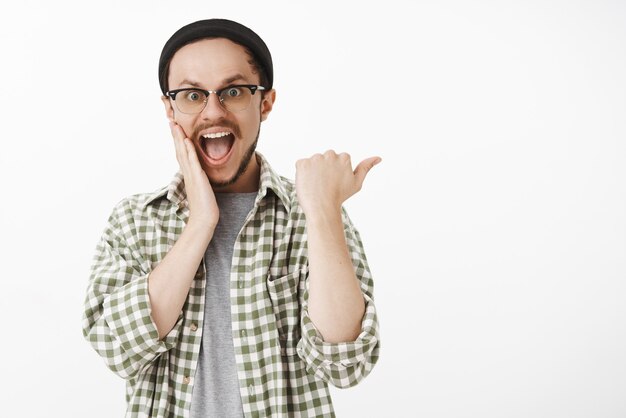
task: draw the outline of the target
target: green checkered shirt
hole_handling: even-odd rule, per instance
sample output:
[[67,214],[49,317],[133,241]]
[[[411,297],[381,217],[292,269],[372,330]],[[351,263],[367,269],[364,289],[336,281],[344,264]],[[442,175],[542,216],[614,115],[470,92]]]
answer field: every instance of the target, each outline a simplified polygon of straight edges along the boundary
[[[360,335],[354,342],[326,343],[308,316],[308,270],[306,226],[303,212],[297,201],[293,182],[277,175],[261,154],[257,153],[261,168],[259,189],[254,206],[235,242],[230,279],[230,294],[233,337],[240,393],[245,417],[333,417],[334,413],[327,383],[342,388],[353,386],[369,374],[378,359],[379,349],[378,321],[373,299],[373,283],[359,234],[343,209],[344,229],[349,250],[366,304]],[[84,307],[83,334],[110,369],[126,380],[127,417],[185,417],[189,415],[194,380],[201,344],[205,297],[205,263],[200,263],[182,311],[173,329],[161,341],[152,318],[148,289],[148,276],[173,246],[182,232],[189,215],[182,173],[178,172],[168,186],[149,194],[136,194],[122,200],[113,209],[94,257]]]

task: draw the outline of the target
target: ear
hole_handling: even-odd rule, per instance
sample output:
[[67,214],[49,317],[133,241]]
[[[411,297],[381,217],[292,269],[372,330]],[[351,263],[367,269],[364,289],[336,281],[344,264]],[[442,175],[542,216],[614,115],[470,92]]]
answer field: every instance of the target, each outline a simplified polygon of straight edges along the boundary
[[172,122],[175,122],[175,118],[174,111],[170,98],[166,96],[162,96],[161,99],[164,104],[165,108],[166,114],[167,119]]
[[261,102],[261,121],[265,121],[272,109],[275,101],[276,96],[276,92],[273,88],[265,93],[263,98]]

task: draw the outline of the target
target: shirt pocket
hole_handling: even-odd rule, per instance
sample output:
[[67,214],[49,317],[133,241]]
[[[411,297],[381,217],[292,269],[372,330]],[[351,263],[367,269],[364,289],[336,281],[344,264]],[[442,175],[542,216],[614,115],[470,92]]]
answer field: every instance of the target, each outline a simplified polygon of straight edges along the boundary
[[300,307],[298,294],[302,271],[301,269],[297,269],[287,275],[275,278],[269,275],[267,279],[267,287],[271,302],[276,322],[276,326],[279,336],[282,355],[296,355],[296,346],[300,337]]

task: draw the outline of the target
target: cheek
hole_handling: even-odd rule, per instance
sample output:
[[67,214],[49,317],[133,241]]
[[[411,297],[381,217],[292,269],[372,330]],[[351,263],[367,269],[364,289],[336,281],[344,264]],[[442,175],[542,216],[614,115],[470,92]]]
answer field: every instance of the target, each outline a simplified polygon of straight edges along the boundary
[[243,119],[239,121],[241,129],[249,135],[256,135],[260,122],[260,115],[257,111],[253,113],[249,114]]
[[188,115],[177,113],[175,116],[175,120],[177,124],[181,126],[187,137],[193,134],[195,123],[195,118],[191,117]]

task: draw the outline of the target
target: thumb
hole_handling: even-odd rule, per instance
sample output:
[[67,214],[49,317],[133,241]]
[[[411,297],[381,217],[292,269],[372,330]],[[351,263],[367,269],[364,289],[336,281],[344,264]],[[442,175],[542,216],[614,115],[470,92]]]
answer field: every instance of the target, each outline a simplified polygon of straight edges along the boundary
[[354,171],[355,178],[356,178],[358,188],[360,189],[363,183],[366,176],[371,169],[373,167],[382,161],[381,157],[375,156],[376,157],[371,157],[364,160],[358,164]]

